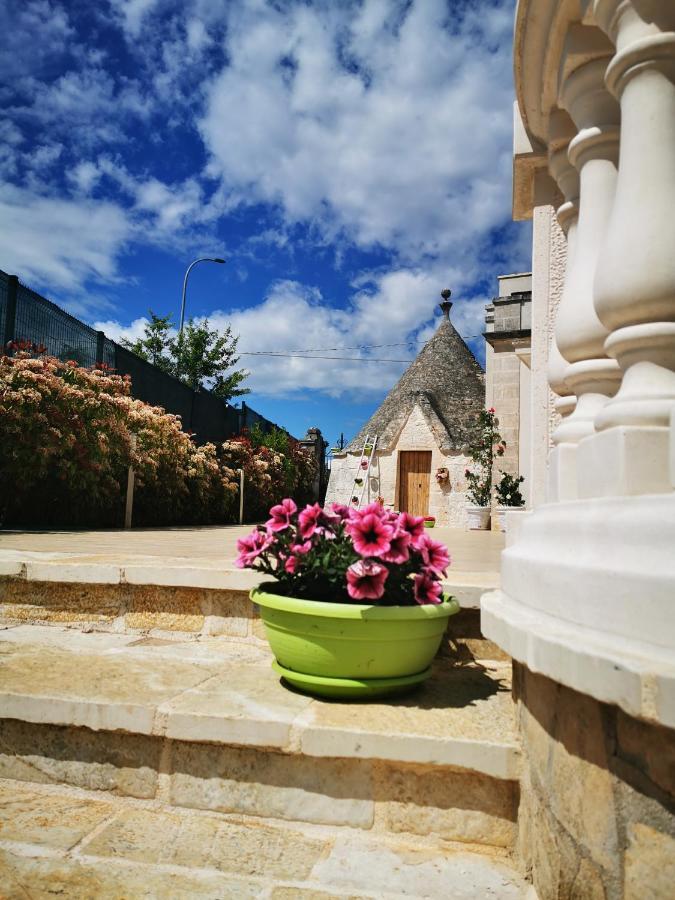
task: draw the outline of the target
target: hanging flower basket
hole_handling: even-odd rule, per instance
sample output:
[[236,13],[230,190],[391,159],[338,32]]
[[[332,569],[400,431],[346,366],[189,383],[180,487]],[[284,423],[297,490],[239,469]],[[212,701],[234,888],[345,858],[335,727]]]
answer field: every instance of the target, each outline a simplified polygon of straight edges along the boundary
[[435,475],[436,481],[440,484],[447,483],[449,480],[449,471],[447,467],[439,467],[436,471]]
[[335,504],[328,510],[314,504],[299,512],[291,499],[271,509],[269,521],[238,542],[237,566],[257,569],[277,579],[251,590],[251,598],[258,606],[274,658],[273,668],[292,686],[304,692],[330,698],[373,697],[399,693],[427,679],[450,615],[459,611],[458,602],[442,593],[441,580],[450,561],[446,547],[425,534],[423,519],[386,510],[376,502],[359,511]]
[[431,528],[435,527],[436,521],[436,520],[434,516],[427,516],[425,517],[424,518],[424,524],[425,528]]

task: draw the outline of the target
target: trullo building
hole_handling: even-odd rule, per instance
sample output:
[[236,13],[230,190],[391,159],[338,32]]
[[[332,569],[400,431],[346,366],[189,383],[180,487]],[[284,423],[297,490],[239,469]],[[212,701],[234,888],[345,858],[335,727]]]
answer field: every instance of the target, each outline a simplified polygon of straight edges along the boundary
[[[440,306],[443,314],[436,332],[353,441],[341,453],[334,453],[326,501],[349,504],[355,495],[365,503],[381,497],[385,506],[417,515],[434,515],[438,524],[463,527],[465,523],[467,447],[475,439],[479,412],[484,408],[484,375],[480,366],[450,320],[450,291],[444,291]],[[359,463],[366,439],[373,440],[376,435],[377,441],[370,468],[362,486],[354,482],[360,475]]]

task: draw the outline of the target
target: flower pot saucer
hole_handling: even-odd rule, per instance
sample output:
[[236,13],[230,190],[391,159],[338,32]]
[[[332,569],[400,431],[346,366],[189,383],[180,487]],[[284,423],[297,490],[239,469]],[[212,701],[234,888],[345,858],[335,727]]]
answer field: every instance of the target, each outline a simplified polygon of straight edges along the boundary
[[427,679],[431,673],[431,667],[413,675],[387,678],[369,679],[359,679],[319,676],[296,672],[283,666],[275,659],[272,663],[272,667],[290,685],[303,693],[330,699],[364,700],[404,693]]

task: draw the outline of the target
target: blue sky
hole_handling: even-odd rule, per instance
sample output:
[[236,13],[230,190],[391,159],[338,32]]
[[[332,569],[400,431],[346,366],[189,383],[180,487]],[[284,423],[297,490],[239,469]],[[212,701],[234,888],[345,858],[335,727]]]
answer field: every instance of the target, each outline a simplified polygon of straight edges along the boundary
[[495,292],[497,274],[530,268],[530,227],[510,222],[512,101],[511,44],[514,0],[379,0],[316,2],[255,0],[0,0],[0,30],[12,36],[12,50],[1,57],[0,266],[115,338],[139,335],[148,309],[178,318],[182,277],[188,262],[200,255],[226,256],[227,265],[201,264],[192,271],[187,314],[234,326],[243,354],[316,350],[357,360],[242,355],[241,363],[251,371],[249,403],[297,435],[318,424],[330,441],[355,433],[433,331],[439,291],[453,288],[453,322],[482,361],[483,306]]

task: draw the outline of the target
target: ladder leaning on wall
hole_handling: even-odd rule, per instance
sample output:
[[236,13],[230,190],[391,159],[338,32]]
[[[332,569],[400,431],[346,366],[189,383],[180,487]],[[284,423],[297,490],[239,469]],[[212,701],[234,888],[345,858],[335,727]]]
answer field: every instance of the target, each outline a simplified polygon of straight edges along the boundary
[[346,504],[357,509],[362,506],[368,483],[368,479],[374,458],[378,440],[378,434],[371,435],[366,435],[354,480],[352,484],[351,493]]

